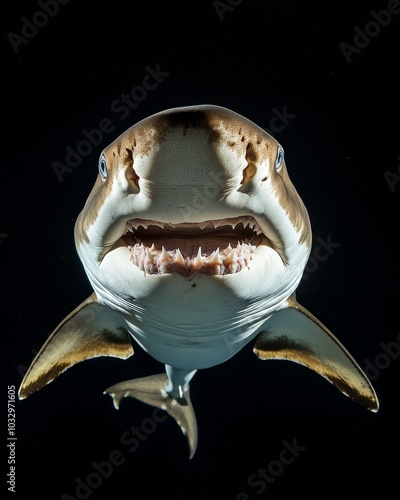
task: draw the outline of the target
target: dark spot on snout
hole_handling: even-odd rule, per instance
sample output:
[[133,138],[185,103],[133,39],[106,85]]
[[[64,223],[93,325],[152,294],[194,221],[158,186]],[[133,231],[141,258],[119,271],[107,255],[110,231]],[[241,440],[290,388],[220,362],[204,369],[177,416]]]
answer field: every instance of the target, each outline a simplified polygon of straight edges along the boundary
[[249,162],[256,162],[257,160],[257,154],[253,145],[251,144],[253,143],[248,143],[246,149],[246,160]]
[[205,129],[208,133],[210,142],[217,142],[220,138],[220,133],[212,126],[210,114],[202,110],[183,110],[166,114],[161,118],[165,128],[176,127],[183,127],[185,132],[188,128]]
[[127,156],[127,160],[134,162],[133,161],[133,151],[131,149],[125,148],[126,150]]
[[179,111],[170,113],[164,116],[167,121],[168,121],[168,125],[172,127],[175,126],[182,126],[186,128],[190,127],[201,128],[205,128],[208,124],[207,114],[201,110],[189,110],[187,111]]

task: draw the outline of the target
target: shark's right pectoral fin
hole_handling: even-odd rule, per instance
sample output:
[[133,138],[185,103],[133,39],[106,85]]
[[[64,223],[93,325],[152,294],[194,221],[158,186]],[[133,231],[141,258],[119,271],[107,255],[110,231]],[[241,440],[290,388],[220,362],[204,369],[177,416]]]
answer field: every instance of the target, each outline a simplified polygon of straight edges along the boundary
[[289,299],[288,307],[277,312],[266,322],[265,329],[259,336],[254,347],[255,354],[262,359],[284,359],[296,362],[308,367],[328,380],[347,396],[374,412],[378,411],[379,405],[374,389],[368,379],[354,359],[334,335],[316,318],[306,309],[299,304],[293,299]]
[[24,399],[55,379],[58,375],[74,365],[87,359],[100,356],[110,356],[125,359],[134,354],[128,331],[122,327],[117,314],[107,307],[98,303],[94,294],[93,294],[68,315],[58,326],[50,336],[33,361],[22,382],[19,392],[19,398]]

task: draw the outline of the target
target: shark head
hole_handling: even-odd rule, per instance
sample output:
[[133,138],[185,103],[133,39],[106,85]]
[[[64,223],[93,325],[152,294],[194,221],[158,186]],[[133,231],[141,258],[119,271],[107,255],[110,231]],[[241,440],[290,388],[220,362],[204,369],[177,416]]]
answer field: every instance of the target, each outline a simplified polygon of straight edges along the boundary
[[167,110],[147,118],[130,128],[103,151],[99,160],[99,173],[91,194],[77,222],[75,233],[77,248],[95,290],[138,298],[161,281],[171,278],[171,286],[178,279],[191,280],[201,274],[203,281],[224,283],[236,294],[253,298],[273,295],[282,299],[292,293],[301,277],[310,252],[311,234],[308,214],[287,173],[283,150],[278,142],[255,124],[233,111],[217,106],[202,105]]

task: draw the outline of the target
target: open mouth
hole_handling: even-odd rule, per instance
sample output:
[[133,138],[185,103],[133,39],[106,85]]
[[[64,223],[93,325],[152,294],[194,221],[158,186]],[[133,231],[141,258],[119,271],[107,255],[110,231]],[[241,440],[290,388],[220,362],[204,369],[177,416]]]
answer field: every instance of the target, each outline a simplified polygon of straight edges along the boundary
[[172,224],[142,219],[130,219],[126,225],[126,231],[122,239],[130,251],[133,264],[146,273],[151,274],[178,273],[185,275],[196,273],[219,275],[234,274],[248,266],[254,252],[259,245],[264,244],[270,246],[270,242],[265,236],[254,218],[250,216],[205,221],[200,223],[186,223]]

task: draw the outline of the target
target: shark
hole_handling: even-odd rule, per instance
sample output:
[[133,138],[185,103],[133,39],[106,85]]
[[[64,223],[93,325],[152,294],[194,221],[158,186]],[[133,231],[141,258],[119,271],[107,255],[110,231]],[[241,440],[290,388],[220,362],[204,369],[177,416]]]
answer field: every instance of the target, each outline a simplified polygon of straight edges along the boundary
[[97,180],[76,222],[74,233],[77,251],[94,292],[66,317],[52,333],[34,359],[21,384],[18,396],[23,399],[45,386],[70,367],[89,358],[109,356],[125,359],[132,357],[136,344],[165,367],[162,373],[116,383],[105,391],[118,409],[123,398],[130,397],[164,410],[176,420],[187,438],[190,458],[194,455],[197,444],[197,422],[190,396],[190,383],[197,371],[224,363],[254,339],[254,353],[261,360],[287,360],[301,364],[325,378],[348,397],[375,413],[379,407],[377,396],[370,382],[353,357],[327,327],[296,300],[296,292],[308,260],[312,245],[312,232],[307,210],[289,177],[283,147],[262,128],[236,112],[217,105],[197,105],[168,109],[139,121],[112,142],[99,156]]

